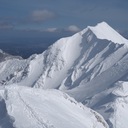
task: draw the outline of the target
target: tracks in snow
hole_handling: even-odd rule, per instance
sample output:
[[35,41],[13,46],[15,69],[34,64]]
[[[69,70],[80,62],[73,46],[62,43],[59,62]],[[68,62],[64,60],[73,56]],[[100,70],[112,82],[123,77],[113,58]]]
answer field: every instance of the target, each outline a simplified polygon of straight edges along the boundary
[[26,101],[22,98],[21,93],[22,92],[18,91],[18,96],[20,100],[21,100],[25,107],[27,111],[30,111],[28,112],[32,115],[31,116],[35,118],[35,119],[38,123],[40,127],[41,128],[54,128],[54,126],[49,124],[50,125],[46,125],[50,122],[48,121],[43,121],[43,120],[39,118],[39,116],[32,108]]

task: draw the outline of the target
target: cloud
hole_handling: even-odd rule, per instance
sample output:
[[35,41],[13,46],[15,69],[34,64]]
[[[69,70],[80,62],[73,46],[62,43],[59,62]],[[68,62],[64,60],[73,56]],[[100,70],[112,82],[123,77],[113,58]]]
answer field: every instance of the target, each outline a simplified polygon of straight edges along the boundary
[[48,10],[35,10],[33,11],[31,16],[33,21],[36,22],[40,22],[45,21],[51,19],[55,17],[55,13]]
[[55,32],[59,29],[55,28],[48,28],[44,31],[49,32]]
[[75,25],[71,25],[65,30],[72,32],[79,32],[80,30],[80,28]]
[[59,28],[55,27],[51,28],[47,28],[47,29],[41,31],[48,32],[52,33],[51,32],[63,33],[67,33],[65,32],[70,33],[75,33],[80,31],[81,30],[78,26],[74,25],[71,25],[66,28]]
[[0,29],[13,29],[15,27],[11,24],[3,21],[0,21]]

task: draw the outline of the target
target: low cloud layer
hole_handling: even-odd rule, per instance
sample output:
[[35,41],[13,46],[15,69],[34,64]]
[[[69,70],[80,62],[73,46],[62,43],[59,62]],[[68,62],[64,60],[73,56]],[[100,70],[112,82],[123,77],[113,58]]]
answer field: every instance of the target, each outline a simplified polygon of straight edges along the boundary
[[51,19],[55,17],[55,13],[48,10],[34,10],[32,13],[31,17],[34,22],[40,22],[45,21]]
[[76,33],[82,30],[77,26],[75,25],[70,25],[70,26],[63,28],[64,27],[60,28],[56,27],[51,27],[43,29],[44,28],[37,28],[39,29],[35,28],[36,29],[31,28],[27,29],[22,29],[25,31],[35,31],[42,32],[55,33],[63,33],[67,32],[68,33],[73,33],[71,34]]
[[55,28],[48,28],[44,31],[49,32],[55,32],[59,29]]

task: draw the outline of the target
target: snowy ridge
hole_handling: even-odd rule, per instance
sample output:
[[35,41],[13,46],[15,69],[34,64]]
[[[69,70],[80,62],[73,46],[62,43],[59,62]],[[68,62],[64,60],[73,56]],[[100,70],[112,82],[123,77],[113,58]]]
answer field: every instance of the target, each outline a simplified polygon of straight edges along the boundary
[[[11,125],[11,128],[44,128],[72,128],[70,127],[79,128],[77,127],[84,128],[108,128],[108,126],[101,116],[92,110],[75,101],[74,99],[63,93],[55,90],[50,90],[44,91],[39,89],[35,89],[23,87],[18,87],[13,85],[12,87],[6,87],[5,89],[1,89],[0,92],[0,99],[1,97],[0,104],[0,108],[2,109],[0,110],[6,109],[6,114],[8,114],[12,121],[10,125]],[[3,124],[2,128],[10,128],[9,124],[4,124],[4,121]],[[0,121],[5,118],[7,119],[6,115],[1,116],[1,111],[0,112]]]
[[[106,23],[102,22],[94,27],[89,26],[82,31],[77,33],[70,37],[63,38],[59,40],[49,47],[46,51],[41,54],[32,56],[26,60],[15,58],[11,60],[7,60],[0,63],[0,85],[3,86],[9,85],[14,83],[18,86],[25,86],[44,89],[58,89],[65,92],[74,98],[79,102],[81,102],[85,105],[95,110],[102,115],[107,122],[111,128],[125,128],[128,121],[124,120],[121,120],[118,111],[122,111],[125,113],[127,106],[127,91],[124,91],[127,89],[127,85],[128,77],[128,40],[125,39]],[[123,84],[119,81],[125,82],[127,82]],[[127,111],[125,116],[128,116]],[[123,103],[124,108],[121,107]],[[123,92],[121,89],[119,88],[123,88]]]

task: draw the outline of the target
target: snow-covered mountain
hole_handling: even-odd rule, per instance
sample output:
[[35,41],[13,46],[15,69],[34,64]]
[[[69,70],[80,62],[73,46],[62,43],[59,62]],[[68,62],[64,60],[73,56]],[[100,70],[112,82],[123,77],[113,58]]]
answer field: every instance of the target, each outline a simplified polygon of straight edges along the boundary
[[90,26],[83,30],[70,37],[63,38],[57,41],[44,52],[42,54],[36,55],[36,54],[25,60],[21,59],[13,58],[14,59],[4,61],[0,63],[0,82],[1,86],[6,85],[14,84],[21,86],[25,86],[44,89],[58,89],[65,92],[74,98],[79,102],[81,102],[85,105],[95,110],[101,114],[105,119],[111,128],[126,128],[128,124],[127,118],[128,114],[127,112],[128,106],[127,90],[128,76],[128,41],[124,38],[106,23],[103,22],[98,24],[94,27]]

